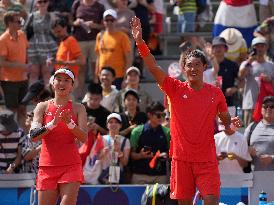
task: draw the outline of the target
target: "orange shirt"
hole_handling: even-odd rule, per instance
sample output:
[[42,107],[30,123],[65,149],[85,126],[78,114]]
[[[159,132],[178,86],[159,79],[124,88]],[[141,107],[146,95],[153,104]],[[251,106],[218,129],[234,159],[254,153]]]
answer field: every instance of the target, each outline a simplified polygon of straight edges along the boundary
[[[0,36],[0,56],[5,58],[8,61],[12,62],[16,62],[25,64],[27,59],[27,54],[28,42],[26,37],[23,31],[18,31],[18,37],[17,39],[13,39],[9,32],[7,31]],[[22,68],[0,67],[0,80],[3,81],[9,81],[14,82],[23,81],[27,80],[27,70]]]
[[218,112],[227,112],[227,107],[225,98],[221,90],[214,86],[204,83],[204,87],[198,91],[193,90],[189,85],[188,82],[182,82],[176,79],[170,77],[166,77],[161,88],[168,95],[170,102],[170,128],[172,141],[171,146],[171,154],[174,159],[191,162],[216,162],[216,151],[214,139],[214,121]]
[[131,43],[128,36],[123,32],[121,31],[117,31],[112,33],[104,32],[102,35],[102,32],[98,33],[97,36],[96,40],[95,51],[99,57],[99,73],[101,69],[101,68],[105,66],[109,66],[113,68],[115,70],[117,78],[124,77],[126,64],[125,55],[131,51]]
[[[61,41],[56,54],[56,58],[57,62],[58,60],[69,61],[78,59],[81,55],[81,49],[76,39],[72,36],[68,36],[65,40]],[[76,77],[78,76],[79,68],[79,66],[68,66],[69,69],[73,72]],[[59,69],[60,68],[65,66],[56,64],[55,66],[55,70]]]
[[[72,131],[68,129],[67,125],[63,122],[59,122],[55,128],[42,138],[42,145],[39,162],[39,166],[63,166],[68,165],[81,164],[81,160],[75,140],[75,136]],[[54,116],[54,113],[56,113],[57,107],[51,99],[48,103],[48,108],[44,115],[44,119],[43,124],[44,125],[53,120]],[[66,109],[72,110],[72,101],[69,101],[67,105],[63,107]],[[77,117],[74,115],[72,115],[72,118],[76,124],[77,122]]]

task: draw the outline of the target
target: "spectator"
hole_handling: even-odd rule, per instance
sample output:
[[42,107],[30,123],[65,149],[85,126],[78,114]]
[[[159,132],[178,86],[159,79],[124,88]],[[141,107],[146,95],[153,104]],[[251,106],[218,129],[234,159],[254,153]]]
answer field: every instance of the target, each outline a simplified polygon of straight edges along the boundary
[[126,138],[130,138],[131,131],[138,125],[145,124],[147,121],[147,116],[144,112],[140,112],[138,106],[140,100],[138,94],[135,90],[129,89],[124,94],[124,98],[125,110],[122,114],[121,112],[122,124],[122,126],[120,134],[126,137]]
[[150,37],[151,28],[149,20],[149,17],[150,13],[154,13],[156,11],[154,3],[154,0],[137,0],[137,4],[136,7],[133,8],[133,10],[138,18],[140,18],[140,20],[142,24],[142,31],[143,37],[146,43],[147,41],[148,43],[149,35]]
[[128,0],[116,0],[116,6],[117,16],[117,20],[116,27],[117,27],[122,31],[126,33],[129,37],[131,40],[132,38],[130,26],[130,21],[135,15],[134,11],[128,8]]
[[259,18],[260,22],[262,22],[268,18],[272,16],[274,16],[274,1],[272,0],[259,0]]
[[100,30],[104,28],[102,24],[103,18],[103,13],[105,9],[104,5],[100,3],[96,0],[75,0],[72,6],[71,11],[73,18],[73,34],[79,43],[80,47],[81,47],[82,53],[86,61],[90,62],[85,66],[81,66],[79,70],[79,74],[78,79],[79,79],[79,83],[77,91],[78,93],[78,97],[82,97],[85,93],[85,83],[87,72],[87,65],[90,65],[91,69],[91,75],[94,81],[98,82],[97,76],[95,74],[95,60],[96,62],[95,45],[96,36],[100,31]]
[[113,82],[116,74],[114,69],[110,67],[103,67],[100,73],[99,80],[100,78],[101,85],[103,89],[103,98],[100,104],[111,112],[113,111],[114,107],[114,103],[118,93],[118,91],[114,85],[112,85]]
[[248,162],[252,160],[252,159],[248,151],[248,146],[246,141],[244,137],[240,132],[236,131],[235,127],[232,126],[232,130],[228,131],[223,131],[219,133],[215,134],[214,139],[215,137],[215,142],[216,148],[217,158],[219,162],[219,170],[220,174],[242,174],[243,172],[243,168],[247,166]]
[[126,34],[121,31],[117,30],[115,26],[117,19],[117,11],[110,9],[104,12],[103,18],[104,20],[105,32],[102,32],[97,35],[96,42],[95,50],[97,55],[97,74],[101,72],[102,67],[106,66],[110,66],[114,69],[116,74],[116,78],[113,84],[116,85],[117,89],[120,89],[126,69],[132,64],[132,53],[131,44],[129,38]]
[[12,110],[17,115],[17,119],[20,127],[24,127],[26,112],[26,107],[20,103],[27,92],[28,86],[28,65],[26,64],[27,60],[27,54],[28,42],[24,33],[20,29],[21,25],[21,21],[19,13],[13,12],[7,12],[4,17],[4,21],[6,26],[6,30],[0,37],[0,76],[1,86],[3,90],[5,100],[5,104],[7,108]]
[[274,171],[274,152],[273,148],[274,144],[274,134],[273,136],[274,130],[274,96],[266,96],[263,101],[263,105],[261,110],[263,118],[256,126],[253,130],[249,140],[248,137],[252,124],[249,125],[246,129],[244,135],[250,142],[250,146],[249,150],[251,155],[253,159],[254,171]]
[[0,5],[0,35],[5,32],[6,28],[6,26],[4,22],[4,15],[9,11],[19,12],[19,16],[22,17],[26,20],[28,14],[27,13],[22,5],[18,3],[14,3],[13,1],[9,0],[1,0]]
[[114,111],[117,112],[121,113],[125,111],[124,99],[124,95],[127,90],[132,89],[136,91],[137,91],[139,98],[140,99],[138,105],[139,111],[144,112],[146,111],[146,107],[152,102],[152,100],[150,96],[145,90],[140,87],[140,76],[141,74],[138,68],[133,66],[127,69],[125,76],[125,82],[126,86],[125,88],[120,90],[116,97],[115,102]]
[[63,18],[59,18],[54,22],[52,26],[54,34],[60,41],[60,43],[56,54],[56,58],[55,59],[51,59],[51,61],[47,61],[48,65],[54,64],[55,66],[55,70],[62,68],[65,66],[73,72],[76,77],[76,83],[74,87],[75,91],[74,93],[77,100],[81,97],[83,97],[79,92],[79,80],[77,79],[79,72],[79,66],[83,66],[85,64],[85,60],[83,55],[82,54],[81,49],[77,41],[73,36],[69,35],[67,30],[68,28],[68,24],[67,19]]
[[163,25],[165,13],[164,2],[163,0],[154,0],[155,11],[152,15],[153,22],[153,32],[159,35],[163,32]]
[[30,130],[33,119],[33,115],[34,115],[33,111],[29,112],[27,114],[25,125],[27,132],[28,133],[24,135],[22,139],[22,156],[24,160],[23,159],[22,168],[22,172],[27,173],[33,173],[37,174],[38,170],[39,161],[39,157],[41,149],[41,142],[32,142],[30,138],[29,131]]
[[178,0],[179,11],[178,18],[178,28],[177,32],[183,32],[181,33],[188,32],[194,32],[195,30],[195,23],[197,8],[196,1],[194,0],[187,0],[189,1],[182,0]]
[[237,64],[236,63],[225,58],[225,53],[227,52],[228,48],[227,44],[225,39],[221,37],[215,37],[212,42],[212,52],[215,57],[216,57],[217,61],[219,64],[219,69],[218,76],[222,76],[222,83],[221,87],[222,91],[226,98],[226,102],[228,106],[235,106],[234,99],[234,95],[237,91],[237,86],[236,88],[238,75],[239,68]]
[[272,61],[274,60],[274,16],[271,17],[265,20],[258,26],[254,32],[254,36],[257,37],[261,37],[266,38],[269,50],[268,55],[269,53],[269,57],[273,60]]
[[248,59],[241,64],[239,73],[239,77],[245,80],[245,83],[243,93],[243,100],[242,105],[244,117],[244,126],[247,127],[251,123],[252,119],[252,115],[258,95],[259,91],[259,85],[257,81],[261,78],[268,82],[273,82],[274,78],[274,64],[267,60],[266,56],[267,48],[267,44],[266,39],[261,37],[257,37],[252,40],[252,48],[256,50],[256,52],[251,54]]
[[111,112],[101,105],[100,104],[103,98],[103,90],[100,84],[89,84],[88,89],[88,90],[85,96],[86,100],[87,101],[83,103],[86,109],[87,114],[88,118],[88,128],[93,131],[94,131],[96,135],[98,131],[102,134],[106,134],[107,132],[106,121],[107,117],[110,113]]
[[226,54],[225,55],[226,58],[237,63],[239,66],[242,62],[242,61],[246,60],[247,56],[247,51],[248,51],[246,43],[240,31],[234,28],[226,28],[220,35],[220,37],[223,37],[226,41],[228,49]]
[[130,141],[132,149],[131,151],[132,165],[132,170],[133,174],[132,179],[132,184],[147,184],[162,183],[166,184],[168,181],[166,161],[164,158],[164,160],[159,158],[156,163],[155,168],[150,168],[149,164],[151,160],[155,155],[158,150],[162,153],[167,153],[169,149],[170,135],[169,129],[161,125],[163,122],[165,116],[164,107],[161,103],[157,102],[153,102],[147,109],[148,121],[145,125],[140,125],[133,129],[130,137]]
[[[119,129],[120,131],[122,121],[121,120],[121,116],[116,113],[112,113],[107,117],[107,121],[108,135],[106,135],[102,136],[104,144],[104,147],[101,153],[100,158],[102,161],[102,166],[104,170],[105,170],[112,165],[118,165],[119,166],[121,171],[123,172],[125,166],[127,166],[130,152],[130,145],[129,140],[119,134]],[[124,179],[123,174],[121,176],[120,174],[120,179],[119,183],[124,183],[125,177]]]
[[30,14],[28,22],[26,27],[31,26],[33,27],[33,32],[32,36],[29,36],[28,60],[31,65],[31,70],[29,79],[31,84],[37,80],[41,77],[45,81],[43,82],[48,82],[51,76],[52,68],[47,66],[46,61],[54,56],[55,56],[57,49],[57,45],[51,34],[51,24],[54,20],[54,16],[47,12],[49,1],[47,0],[36,0],[36,4],[37,10],[31,14]]
[[45,88],[44,82],[41,80],[39,80],[30,85],[30,86],[28,89],[28,90],[27,94],[26,94],[21,102],[22,104],[27,105],[28,105],[31,101],[32,105],[36,106],[38,103],[47,99],[50,98],[51,94],[49,90]]
[[23,132],[18,126],[14,119],[14,114],[12,111],[8,110],[3,110],[1,111],[0,112],[0,163],[0,173],[4,173],[9,174],[13,173],[18,172],[19,169],[18,169],[21,164],[21,148],[22,150],[21,142],[23,134]]

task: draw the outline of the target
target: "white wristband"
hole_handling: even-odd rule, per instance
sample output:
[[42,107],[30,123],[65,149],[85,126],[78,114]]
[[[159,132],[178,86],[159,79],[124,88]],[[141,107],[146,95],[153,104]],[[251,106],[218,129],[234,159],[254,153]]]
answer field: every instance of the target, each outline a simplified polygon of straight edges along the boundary
[[46,124],[45,127],[45,128],[49,130],[52,130],[57,126],[53,124],[53,119],[52,121]]
[[72,128],[73,130],[76,126],[75,122],[71,119],[70,123],[67,124],[68,129],[72,130]]

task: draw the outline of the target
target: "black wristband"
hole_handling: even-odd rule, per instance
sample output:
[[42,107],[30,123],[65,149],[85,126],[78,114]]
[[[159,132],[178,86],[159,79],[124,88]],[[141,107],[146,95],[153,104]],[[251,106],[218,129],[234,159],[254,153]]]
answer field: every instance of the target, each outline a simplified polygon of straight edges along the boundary
[[46,127],[42,126],[44,127],[37,128],[30,130],[30,138],[33,139],[46,132],[47,131]]

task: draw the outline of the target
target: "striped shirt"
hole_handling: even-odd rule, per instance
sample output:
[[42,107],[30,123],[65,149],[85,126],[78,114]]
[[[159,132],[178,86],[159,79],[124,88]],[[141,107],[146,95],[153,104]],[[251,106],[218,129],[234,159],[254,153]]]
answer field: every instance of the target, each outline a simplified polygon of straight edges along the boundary
[[179,3],[179,8],[180,14],[191,12],[196,12],[197,9],[196,0],[184,0]]
[[17,132],[14,132],[8,135],[2,135],[4,134],[0,133],[0,170],[4,170],[8,168],[9,164],[13,163],[17,156],[18,147],[21,146],[22,143],[23,131],[19,129]]

